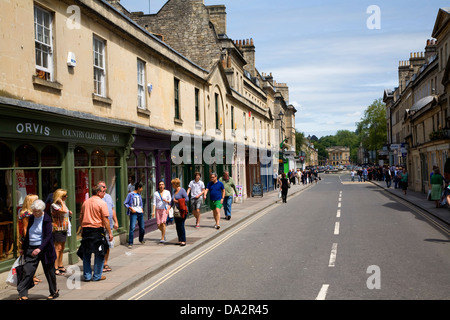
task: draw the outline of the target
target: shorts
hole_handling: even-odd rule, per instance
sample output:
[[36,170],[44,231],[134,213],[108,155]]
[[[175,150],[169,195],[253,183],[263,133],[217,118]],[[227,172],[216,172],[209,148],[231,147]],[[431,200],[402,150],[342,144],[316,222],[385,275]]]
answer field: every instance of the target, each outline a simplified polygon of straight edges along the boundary
[[201,209],[201,207],[203,203],[203,196],[200,196],[200,197],[196,199],[195,197],[194,199],[194,197],[190,199],[191,203],[191,208],[192,210]]
[[210,209],[213,210],[217,209],[221,209],[223,206],[221,202],[221,200],[217,200],[215,201],[211,201],[210,204]]
[[156,209],[156,213],[155,213],[157,225],[164,224],[166,223],[168,216],[168,210],[164,209]]
[[67,239],[67,231],[55,231],[54,230],[53,235],[54,242],[61,243],[65,243]]

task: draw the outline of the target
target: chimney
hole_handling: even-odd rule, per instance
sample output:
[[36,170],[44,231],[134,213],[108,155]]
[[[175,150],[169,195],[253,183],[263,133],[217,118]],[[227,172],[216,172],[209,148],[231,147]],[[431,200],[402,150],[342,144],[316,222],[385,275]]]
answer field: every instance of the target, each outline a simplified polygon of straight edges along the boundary
[[399,64],[398,72],[399,76],[399,88],[400,92],[404,92],[403,91],[406,87],[406,82],[411,79],[411,78],[413,74],[414,73],[409,60],[405,60],[407,61],[400,61]]
[[433,39],[429,39],[428,41],[427,39],[427,44],[425,48],[425,59],[426,63],[428,63],[430,58],[436,55],[437,53],[437,41]]
[[245,40],[244,41],[242,45],[242,51],[244,58],[245,59],[247,63],[244,67],[244,69],[250,73],[252,77],[256,77],[256,73],[255,48],[253,41],[253,39],[247,40],[249,39]]
[[218,35],[226,35],[227,33],[226,9],[224,5],[215,5],[211,6],[207,6],[207,9],[209,13],[209,17],[210,21],[214,26]]

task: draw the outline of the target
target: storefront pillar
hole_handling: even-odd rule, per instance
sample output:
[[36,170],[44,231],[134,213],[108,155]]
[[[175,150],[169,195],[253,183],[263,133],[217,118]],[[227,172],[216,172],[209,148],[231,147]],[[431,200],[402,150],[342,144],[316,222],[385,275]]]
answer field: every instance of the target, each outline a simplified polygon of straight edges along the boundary
[[[75,183],[75,174],[73,169],[73,164],[75,161],[74,151],[75,149],[75,143],[70,142],[67,149],[66,156],[63,161],[63,168],[64,172],[66,189],[70,195],[74,195],[76,190],[74,189]],[[67,238],[66,246],[69,251],[68,256],[69,264],[73,264],[77,263],[79,259],[76,253],[77,251],[77,238],[76,236],[72,236]],[[70,210],[74,213],[76,206],[76,201],[75,197],[67,197],[66,204]],[[71,234],[76,235],[77,229],[76,223],[72,219],[71,230]]]

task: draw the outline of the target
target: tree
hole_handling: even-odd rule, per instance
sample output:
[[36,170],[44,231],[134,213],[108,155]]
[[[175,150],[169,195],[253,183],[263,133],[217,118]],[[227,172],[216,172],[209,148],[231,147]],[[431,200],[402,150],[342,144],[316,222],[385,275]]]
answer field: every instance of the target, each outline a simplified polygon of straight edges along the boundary
[[356,123],[357,127],[357,131],[359,140],[362,144],[363,148],[369,151],[376,151],[376,159],[378,162],[378,150],[381,150],[384,145],[387,141],[386,107],[381,98],[373,102],[372,105],[368,106],[364,113],[364,117],[362,118],[360,122]]

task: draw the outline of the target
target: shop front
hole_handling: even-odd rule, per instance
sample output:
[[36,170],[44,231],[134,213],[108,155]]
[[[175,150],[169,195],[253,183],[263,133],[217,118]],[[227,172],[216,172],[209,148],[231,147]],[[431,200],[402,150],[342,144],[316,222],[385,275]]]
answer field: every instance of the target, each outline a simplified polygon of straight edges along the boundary
[[69,254],[69,263],[74,263],[78,260],[76,253],[79,243],[79,215],[82,204],[91,194],[92,187],[101,179],[107,183],[108,190],[115,202],[121,232],[126,224],[124,209],[122,204],[126,195],[126,173],[122,168],[126,167],[125,155],[131,135],[131,128],[112,124],[99,120],[95,122],[32,109],[25,109],[10,105],[0,105],[0,172],[0,272],[8,270],[20,250],[19,216],[25,197],[29,194],[36,194],[41,199],[51,204],[53,192],[59,188],[68,190],[67,206],[73,212],[72,221],[72,236],[67,239],[66,250]]
[[[143,186],[143,190],[141,194],[144,206],[144,210],[145,228],[147,232],[157,229],[156,219],[152,219],[153,207],[153,194],[157,191],[157,187],[160,181],[164,182],[167,190],[171,191],[171,160],[170,156],[171,138],[169,133],[161,133],[149,131],[141,129],[137,129],[135,134],[133,147],[126,161],[127,165],[128,187],[126,192],[133,192],[135,182],[140,182]],[[136,228],[136,236],[138,233],[138,228]]]

